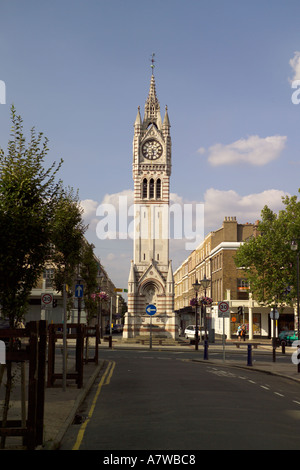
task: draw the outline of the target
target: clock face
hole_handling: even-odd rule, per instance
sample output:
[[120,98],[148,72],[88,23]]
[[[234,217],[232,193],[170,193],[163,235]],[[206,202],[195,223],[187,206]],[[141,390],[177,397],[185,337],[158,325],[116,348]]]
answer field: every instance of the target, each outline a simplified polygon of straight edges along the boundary
[[153,140],[148,140],[143,144],[142,149],[142,153],[144,157],[151,160],[155,160],[159,158],[162,155],[163,149],[160,143],[155,140],[151,139]]

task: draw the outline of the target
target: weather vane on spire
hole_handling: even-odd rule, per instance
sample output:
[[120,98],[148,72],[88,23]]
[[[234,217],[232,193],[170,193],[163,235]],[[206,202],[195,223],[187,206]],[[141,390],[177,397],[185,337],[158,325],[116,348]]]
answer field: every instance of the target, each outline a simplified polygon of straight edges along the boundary
[[155,58],[155,53],[152,53],[151,60],[152,75],[153,75],[155,64],[154,66],[155,61],[154,56]]

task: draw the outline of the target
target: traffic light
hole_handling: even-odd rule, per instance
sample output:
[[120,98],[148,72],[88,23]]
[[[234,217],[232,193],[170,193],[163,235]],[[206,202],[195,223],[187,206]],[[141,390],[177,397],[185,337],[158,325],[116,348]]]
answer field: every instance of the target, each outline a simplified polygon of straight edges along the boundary
[[53,299],[52,307],[55,308],[57,307],[57,299]]
[[238,313],[239,315],[243,315],[243,306],[239,306],[238,309]]

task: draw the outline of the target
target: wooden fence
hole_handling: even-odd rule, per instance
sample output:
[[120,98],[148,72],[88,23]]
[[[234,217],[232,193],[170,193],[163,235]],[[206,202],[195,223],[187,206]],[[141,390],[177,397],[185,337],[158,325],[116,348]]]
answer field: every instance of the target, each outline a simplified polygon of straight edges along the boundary
[[[0,339],[9,338],[13,341],[19,338],[28,338],[28,345],[25,349],[17,350],[7,348],[6,355],[6,364],[0,366],[0,385],[6,368],[7,375],[11,374],[12,363],[18,362],[25,363],[27,360],[29,364],[28,389],[28,398],[27,417],[20,420],[9,420],[6,412],[0,424],[1,448],[5,448],[5,441],[7,436],[19,436],[23,437],[23,444],[27,449],[32,450],[38,445],[43,443],[44,406],[45,394],[45,371],[46,355],[47,333],[47,321],[41,321],[37,322],[29,322],[25,329],[10,329],[0,330]],[[6,395],[8,402],[10,397]],[[6,389],[6,394],[10,392]]]
[[[68,330],[72,330],[76,329],[76,333],[67,333],[67,339],[76,339],[76,349],[75,372],[66,372],[66,379],[75,380],[78,388],[82,388],[83,384],[83,364],[89,362],[94,362],[98,365],[98,354],[99,332],[98,326],[93,327],[89,327],[82,324],[67,324]],[[63,378],[63,374],[55,372],[55,354],[56,350],[55,345],[58,339],[63,339],[63,323],[59,324],[49,324],[48,365],[48,374],[47,387],[53,387],[55,380]],[[95,353],[93,358],[84,357],[84,338],[95,337]]]
[[[8,413],[4,412],[3,417],[0,421],[0,448],[5,448],[6,438],[10,436],[18,436],[23,438],[23,445],[30,451],[43,444],[44,412],[46,376],[46,351],[48,338],[48,367],[47,386],[52,388],[56,379],[62,378],[62,374],[55,373],[55,344],[57,340],[63,337],[62,329],[64,324],[50,324],[48,329],[46,320],[37,322],[29,322],[24,329],[6,329],[0,330],[0,341],[5,339],[16,345],[18,339],[23,340],[27,338],[23,343],[20,350],[8,347],[6,349],[6,365],[0,364],[0,386],[6,369],[8,382],[11,377],[12,363],[21,363],[21,367],[28,363],[27,417],[25,411],[25,406],[21,405],[22,418],[9,420]],[[98,363],[99,326],[89,327],[82,324],[68,324],[68,329],[76,329],[76,333],[68,333],[67,338],[76,339],[76,349],[75,372],[66,373],[66,378],[75,380],[79,389],[83,386],[83,367],[85,363],[92,362]],[[95,337],[95,352],[93,357],[89,359],[87,350],[84,358],[84,339]],[[24,395],[25,385],[21,383],[21,391]],[[6,395],[7,403],[11,397]]]

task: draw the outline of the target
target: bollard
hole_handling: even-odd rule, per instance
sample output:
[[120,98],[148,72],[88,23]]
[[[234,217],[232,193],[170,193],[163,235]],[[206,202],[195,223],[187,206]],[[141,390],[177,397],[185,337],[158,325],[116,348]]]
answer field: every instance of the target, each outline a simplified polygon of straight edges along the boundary
[[249,344],[247,346],[247,366],[252,366],[252,346],[253,345]]
[[208,342],[206,339],[204,342],[204,360],[208,360]]
[[285,348],[286,344],[285,341],[283,341],[281,342],[282,350],[282,354],[285,354]]

